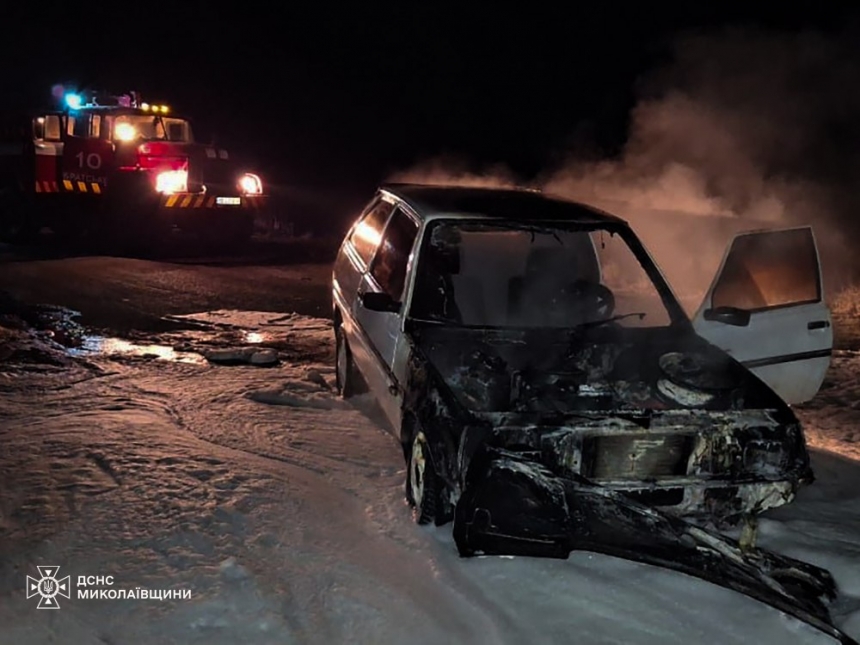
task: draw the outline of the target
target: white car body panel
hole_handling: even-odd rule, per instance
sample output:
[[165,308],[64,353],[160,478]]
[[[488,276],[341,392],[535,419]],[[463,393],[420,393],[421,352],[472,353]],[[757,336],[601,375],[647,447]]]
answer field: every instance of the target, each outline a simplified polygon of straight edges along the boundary
[[[833,340],[831,314],[824,301],[819,258],[811,227],[750,232],[737,235],[727,249],[719,270],[693,320],[696,332],[734,357],[770,386],[790,405],[810,400],[818,392],[829,366]],[[713,307],[714,292],[724,273],[729,270],[730,254],[740,238],[745,238],[746,243],[758,245],[763,248],[778,236],[785,233],[808,235],[815,250],[815,259],[817,296],[811,301],[781,303],[777,306],[749,308],[749,324],[743,327],[706,319],[706,312]],[[757,278],[759,283],[789,275],[799,260],[788,253],[762,261]],[[761,290],[766,292],[770,287],[764,283]],[[754,278],[749,283],[752,289],[756,282]]]

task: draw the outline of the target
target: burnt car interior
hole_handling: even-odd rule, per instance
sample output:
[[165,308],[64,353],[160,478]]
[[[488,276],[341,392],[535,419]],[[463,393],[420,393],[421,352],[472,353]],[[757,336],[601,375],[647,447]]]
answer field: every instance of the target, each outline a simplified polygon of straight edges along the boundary
[[515,328],[567,328],[581,324],[599,323],[611,318],[623,325],[664,326],[685,320],[673,298],[667,307],[668,287],[653,280],[619,231],[598,226],[561,226],[557,224],[525,227],[501,222],[467,222],[432,222],[427,237],[429,241],[421,255],[421,267],[410,312],[410,317],[472,327]]

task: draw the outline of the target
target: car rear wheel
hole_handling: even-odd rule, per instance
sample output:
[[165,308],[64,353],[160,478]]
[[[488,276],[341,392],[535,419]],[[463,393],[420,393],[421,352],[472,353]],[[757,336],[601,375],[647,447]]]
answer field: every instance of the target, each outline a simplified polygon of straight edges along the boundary
[[409,459],[407,477],[407,498],[413,507],[413,517],[418,524],[427,524],[432,522],[436,519],[439,503],[440,482],[431,460],[425,435],[421,432],[417,432],[413,439]]
[[355,394],[354,371],[351,352],[343,332],[341,324],[337,320],[335,329],[336,351],[336,388],[339,394],[344,398],[349,398]]

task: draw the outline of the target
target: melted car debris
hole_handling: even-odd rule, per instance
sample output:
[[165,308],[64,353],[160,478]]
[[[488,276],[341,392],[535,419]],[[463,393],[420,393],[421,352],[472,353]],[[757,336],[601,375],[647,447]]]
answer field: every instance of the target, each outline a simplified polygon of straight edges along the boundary
[[833,625],[828,608],[837,595],[836,583],[829,572],[816,566],[752,546],[744,547],[736,540],[668,515],[619,493],[581,479],[561,479],[541,465],[514,453],[499,450],[482,460],[480,471],[457,505],[454,527],[454,537],[461,555],[523,555],[565,558],[574,550],[597,552],[675,570],[732,589],[776,608],[807,623],[843,643],[856,645],[856,641]]
[[658,391],[664,396],[681,404],[686,407],[700,407],[706,404],[713,398],[713,394],[696,390],[690,389],[666,379],[660,379],[657,383]]
[[828,608],[836,596],[836,585],[830,573],[812,565],[755,547],[744,548],[735,540],[668,515],[616,492],[583,480],[561,479],[542,466],[514,453],[499,450],[481,462],[481,475],[467,491],[457,508],[454,527],[455,540],[462,555],[535,555],[566,558],[572,549],[596,552],[672,569],[734,590],[772,606],[807,623],[844,643],[857,643],[833,625]]
[[[546,330],[504,330],[429,326],[413,331],[417,346],[411,355],[404,391],[404,451],[411,431],[419,429],[426,435],[435,471],[445,484],[438,494],[436,524],[454,519],[454,538],[461,555],[533,555],[566,558],[572,550],[593,551],[673,569],[740,592],[804,621],[844,643],[856,643],[834,626],[827,608],[838,592],[828,571],[754,546],[756,514],[792,501],[799,487],[813,479],[802,431],[794,413],[775,395],[730,358],[710,352],[707,343],[676,350],[677,340],[651,332],[650,344],[627,341],[624,330],[600,329],[589,335],[552,334]],[[720,534],[720,528],[742,525],[741,542]]]

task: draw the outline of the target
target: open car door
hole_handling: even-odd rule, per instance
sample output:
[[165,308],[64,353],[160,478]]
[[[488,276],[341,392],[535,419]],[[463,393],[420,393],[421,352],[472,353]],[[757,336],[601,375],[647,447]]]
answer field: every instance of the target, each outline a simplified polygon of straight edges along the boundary
[[801,403],[812,398],[820,388],[830,363],[833,338],[830,312],[824,301],[819,257],[811,226],[789,229],[748,232],[737,235],[729,246],[719,270],[693,321],[697,333],[738,360],[772,388],[789,404]]

